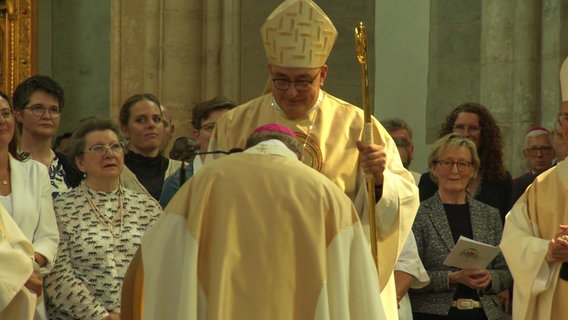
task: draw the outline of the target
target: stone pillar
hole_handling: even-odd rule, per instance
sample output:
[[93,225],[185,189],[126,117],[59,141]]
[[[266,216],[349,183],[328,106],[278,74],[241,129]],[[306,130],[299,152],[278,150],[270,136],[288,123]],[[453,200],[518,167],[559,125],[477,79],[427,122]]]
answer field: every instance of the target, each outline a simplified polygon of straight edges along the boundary
[[471,101],[475,102],[479,101],[480,71],[479,58],[480,60],[481,1],[432,0],[430,10],[430,26],[428,78],[428,90],[426,120],[426,142],[431,143],[438,139],[440,128],[446,117],[453,109],[462,103]]
[[110,49],[109,39],[110,27],[110,1],[83,1],[61,0],[59,1],[39,1],[39,9],[45,8],[50,16],[43,15],[41,27],[46,29],[39,30],[39,37],[45,37],[39,45],[45,45],[48,40],[50,45],[39,47],[39,53],[42,57],[42,63],[44,67],[40,72],[51,76],[62,85],[65,91],[65,103],[59,128],[59,132],[74,131],[80,119],[93,115],[107,117],[109,113]]
[[560,66],[564,59],[568,54],[568,23],[567,18],[568,0],[543,0],[542,23],[542,31],[541,68],[541,124],[548,129],[553,129],[555,124],[555,119],[560,107],[560,91],[559,74]]
[[111,2],[112,9],[111,20],[111,118],[118,119],[118,111],[123,101],[133,94],[147,92],[155,94],[172,113],[176,127],[175,136],[192,136],[191,111],[195,104],[204,100],[222,94],[236,100],[239,86],[240,54],[239,1],[219,0],[188,1],[144,0],[118,0]]
[[527,129],[537,123],[537,106],[540,102],[538,98],[539,94],[538,78],[539,70],[538,56],[539,52],[539,22],[540,8],[534,0],[502,1],[482,0],[481,60],[481,75],[480,102],[488,107],[500,126],[504,143],[504,160],[505,164],[514,177],[521,174],[525,169],[522,157],[522,150],[524,143],[524,135]]
[[238,86],[240,74],[240,28],[236,27],[240,25],[240,0],[223,0],[219,1],[203,0],[204,11],[203,24],[203,40],[204,60],[202,76],[202,91],[201,96],[203,100],[210,99],[217,95],[221,94],[235,101],[240,101],[240,96]]

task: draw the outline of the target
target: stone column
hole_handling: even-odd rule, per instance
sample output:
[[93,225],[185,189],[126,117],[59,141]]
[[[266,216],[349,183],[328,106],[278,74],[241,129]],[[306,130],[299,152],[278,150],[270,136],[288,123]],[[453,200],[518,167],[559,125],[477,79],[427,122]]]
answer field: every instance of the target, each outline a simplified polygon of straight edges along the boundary
[[204,60],[202,76],[202,91],[201,96],[203,100],[209,99],[221,94],[235,101],[240,101],[240,91],[238,88],[240,73],[240,27],[240,0],[221,0],[217,1],[203,0],[204,11],[203,24],[203,40]]
[[173,115],[176,128],[175,136],[192,136],[191,113],[192,109],[197,103],[221,94],[237,100],[238,87],[242,84],[239,80],[240,61],[239,22],[240,10],[239,1],[219,0],[187,1],[145,0],[119,0],[110,2],[112,7],[111,22],[111,61],[111,118],[118,119],[118,111],[123,101],[133,94],[147,92],[155,94],[165,106],[169,108]]
[[500,126],[504,143],[504,163],[513,176],[517,176],[525,170],[521,152],[524,144],[524,135],[527,129],[537,123],[537,108],[539,92],[538,82],[539,66],[537,59],[539,53],[539,23],[540,9],[536,1],[530,0],[502,1],[482,0],[481,60],[481,73],[480,102],[488,107]]
[[560,107],[560,91],[559,74],[560,66],[564,59],[568,54],[568,28],[566,27],[568,24],[566,12],[568,8],[568,0],[543,0],[542,25],[541,74],[541,124],[549,129],[553,129],[555,124],[555,119]]

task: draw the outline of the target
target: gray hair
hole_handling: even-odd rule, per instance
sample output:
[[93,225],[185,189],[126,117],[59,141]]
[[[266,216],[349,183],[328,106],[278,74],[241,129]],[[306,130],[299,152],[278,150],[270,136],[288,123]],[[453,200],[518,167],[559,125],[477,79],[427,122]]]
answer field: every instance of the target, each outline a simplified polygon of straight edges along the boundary
[[412,138],[413,134],[411,129],[407,123],[403,120],[399,118],[390,118],[388,119],[384,119],[380,121],[383,126],[389,133],[400,129],[404,129],[408,131],[410,138]]
[[549,130],[544,128],[539,127],[537,128],[533,128],[529,130],[525,136],[525,147],[528,146],[528,142],[529,138],[537,137],[539,136],[546,135],[548,139],[549,144],[552,145],[553,141],[551,133]]
[[75,158],[82,156],[86,143],[86,135],[94,131],[99,131],[110,130],[116,134],[120,143],[124,143],[124,138],[120,130],[114,121],[105,118],[95,117],[89,117],[82,120],[81,121],[78,128],[76,129],[71,137],[68,148],[68,156],[72,163],[75,164]]

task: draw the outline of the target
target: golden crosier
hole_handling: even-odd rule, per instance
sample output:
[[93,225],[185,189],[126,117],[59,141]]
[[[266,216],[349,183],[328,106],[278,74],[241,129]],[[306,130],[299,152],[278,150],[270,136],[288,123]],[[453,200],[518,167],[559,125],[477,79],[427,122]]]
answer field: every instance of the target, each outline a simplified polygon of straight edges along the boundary
[[[364,143],[368,145],[373,144],[372,113],[370,99],[370,95],[367,58],[367,41],[366,32],[364,24],[361,21],[355,28],[355,43],[358,61],[361,65],[362,81],[362,96],[364,115],[364,128],[363,137]],[[375,181],[372,174],[367,174],[366,179],[368,195],[369,218],[371,251],[375,262],[377,264],[378,249],[377,248],[376,222],[375,203]]]

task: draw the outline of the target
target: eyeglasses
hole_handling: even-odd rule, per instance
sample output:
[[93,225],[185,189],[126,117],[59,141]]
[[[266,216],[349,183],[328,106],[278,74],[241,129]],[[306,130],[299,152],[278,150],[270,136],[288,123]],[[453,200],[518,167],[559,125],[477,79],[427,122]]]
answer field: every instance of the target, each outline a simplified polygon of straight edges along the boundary
[[293,83],[296,90],[300,92],[304,92],[309,90],[314,82],[317,78],[321,71],[321,69],[314,77],[312,80],[296,80],[292,81],[288,79],[272,79],[275,88],[279,90],[285,91],[289,89],[291,84]]
[[213,131],[215,127],[215,123],[209,123],[207,124],[206,124],[202,126],[201,126],[200,130],[204,130],[208,132],[212,132]]
[[467,171],[472,165],[472,163],[470,162],[464,161],[460,161],[456,162],[447,160],[440,160],[438,161],[434,161],[434,163],[438,165],[440,169],[441,169],[445,171],[449,171],[453,169],[454,165],[457,166],[458,171],[461,172]]
[[101,156],[105,154],[107,150],[111,150],[114,154],[118,154],[123,152],[123,147],[122,143],[113,143],[115,144],[107,145],[94,145],[86,150],[97,156]]
[[477,133],[481,131],[481,127],[477,126],[458,125],[456,125],[453,127],[453,131],[458,133],[462,134],[467,131],[467,132],[472,133]]
[[51,118],[59,118],[61,114],[60,109],[57,107],[52,107],[46,108],[45,106],[41,105],[31,105],[33,106],[24,107],[24,109],[31,111],[34,116],[41,118],[47,112],[48,112]]
[[11,109],[6,108],[1,110],[0,111],[0,118],[1,116],[3,120],[4,118],[4,121],[10,121],[12,118],[13,113]]
[[558,121],[560,124],[564,123],[568,123],[568,113],[566,113],[562,112],[564,113],[559,113],[558,116]]
[[526,148],[525,150],[528,154],[532,156],[536,156],[540,150],[541,153],[542,152],[543,155],[548,155],[552,153],[553,149],[551,146],[542,146],[540,147],[536,147]]

